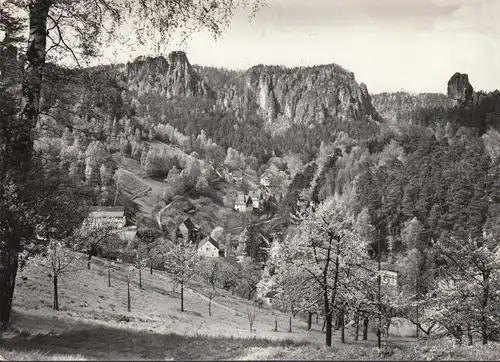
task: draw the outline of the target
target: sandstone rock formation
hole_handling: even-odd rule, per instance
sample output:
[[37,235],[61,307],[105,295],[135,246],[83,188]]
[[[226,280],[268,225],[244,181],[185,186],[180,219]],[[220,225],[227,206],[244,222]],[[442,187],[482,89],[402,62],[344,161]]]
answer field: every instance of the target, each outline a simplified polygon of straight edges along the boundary
[[180,51],[170,53],[166,59],[162,56],[153,58],[151,57],[142,57],[138,58],[133,62],[127,64],[127,77],[130,89],[141,91],[157,92],[162,95],[167,99],[171,99],[175,97],[214,97],[215,94],[208,84],[201,79],[198,74],[194,72],[185,53]]
[[456,105],[466,105],[470,104],[473,100],[474,91],[472,86],[469,82],[469,78],[467,74],[457,72],[449,79],[447,87],[447,91],[448,97],[454,101]]
[[175,97],[189,97],[193,96],[213,98],[219,107],[232,112],[243,121],[247,112],[257,112],[261,118],[270,123],[279,121],[283,124],[299,123],[304,124],[321,124],[331,117],[347,121],[355,119],[376,118],[376,112],[372,104],[366,85],[357,83],[353,73],[335,64],[307,67],[288,68],[279,66],[270,66],[258,65],[246,71],[232,71],[208,67],[191,66],[184,52],[172,52],[167,57],[141,58],[127,65],[127,71],[129,87],[140,92],[154,92],[163,96],[168,100]]

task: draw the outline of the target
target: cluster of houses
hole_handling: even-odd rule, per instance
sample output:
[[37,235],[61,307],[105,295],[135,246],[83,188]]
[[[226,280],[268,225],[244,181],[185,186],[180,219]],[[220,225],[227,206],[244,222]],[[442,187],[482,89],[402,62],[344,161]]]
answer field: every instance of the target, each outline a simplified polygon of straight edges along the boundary
[[[88,221],[90,226],[99,226],[110,225],[112,229],[116,229],[116,234],[123,240],[128,242],[128,246],[137,238],[137,225],[127,225],[125,210],[124,206],[98,206],[91,208]],[[210,236],[206,236],[201,232],[199,227],[194,224],[190,218],[186,218],[176,229],[176,236],[186,238],[196,244],[199,257],[226,257],[224,248],[220,246],[219,242]]]
[[259,190],[257,191],[250,191],[247,195],[242,192],[238,192],[234,204],[234,209],[240,212],[244,212],[251,211],[254,209],[260,209],[263,199],[263,193]]
[[[224,257],[237,263],[241,262],[246,255],[245,249],[248,230],[246,228],[237,236],[231,240],[227,246],[227,249],[211,236],[203,234],[200,229],[190,218],[186,218],[180,224],[175,231],[175,235],[180,238],[186,238],[197,245],[197,253],[202,258],[209,258]],[[113,226],[122,239],[128,241],[129,245],[137,236],[137,225],[127,226],[125,211],[124,206],[114,206],[112,207],[95,207],[91,209],[89,217],[91,225],[97,225],[101,226],[105,224]],[[381,281],[384,286],[388,287],[393,291],[397,287],[398,271],[394,265],[389,263],[383,263],[381,273]],[[266,283],[259,283],[257,294],[257,298],[263,301],[264,304],[271,305],[276,293],[270,284]],[[258,207],[257,201],[262,199],[259,191],[245,195],[245,201],[244,205],[249,208]]]

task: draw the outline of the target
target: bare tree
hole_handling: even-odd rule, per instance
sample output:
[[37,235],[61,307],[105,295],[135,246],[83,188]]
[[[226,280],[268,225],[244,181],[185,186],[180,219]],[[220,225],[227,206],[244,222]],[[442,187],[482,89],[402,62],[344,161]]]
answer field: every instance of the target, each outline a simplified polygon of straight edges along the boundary
[[196,247],[190,240],[182,238],[184,239],[179,239],[175,242],[171,241],[167,241],[167,251],[164,258],[164,266],[166,270],[172,277],[175,284],[180,284],[181,290],[181,312],[184,312],[184,285],[191,280],[196,273],[196,264],[199,260]]
[[255,330],[254,328],[253,330],[254,323],[256,319],[256,313],[255,309],[247,309],[247,316],[249,323],[250,332],[254,332]]
[[64,273],[77,272],[75,271],[83,270],[83,261],[80,254],[78,253],[65,242],[57,240],[51,240],[48,244],[45,254],[34,258],[34,262],[50,270],[52,275],[53,283],[53,310],[59,310],[59,277]]
[[201,261],[198,266],[198,272],[207,286],[204,291],[209,300],[208,306],[209,316],[212,316],[211,309],[212,300],[216,298],[219,294],[217,287],[221,280],[221,264],[218,258],[208,258]]

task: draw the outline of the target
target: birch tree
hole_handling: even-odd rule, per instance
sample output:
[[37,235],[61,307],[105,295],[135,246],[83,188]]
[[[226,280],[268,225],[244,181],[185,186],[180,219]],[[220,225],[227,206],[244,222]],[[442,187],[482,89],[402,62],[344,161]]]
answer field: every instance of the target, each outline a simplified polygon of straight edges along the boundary
[[[134,25],[137,40],[142,43],[150,39],[155,39],[157,45],[166,44],[176,29],[185,37],[195,31],[206,29],[215,36],[219,36],[232,17],[235,6],[251,6],[254,13],[261,4],[261,0],[215,0],[207,4],[205,0],[185,1],[114,0],[82,1],[77,2],[64,0],[7,0],[2,2],[2,9],[12,10],[13,13],[24,12],[25,16],[23,20],[28,24],[28,39],[25,50],[20,111],[13,124],[14,133],[4,145],[5,153],[13,155],[9,160],[9,180],[17,189],[15,195],[21,195],[26,183],[26,177],[31,172],[34,153],[34,139],[36,126],[40,113],[40,99],[47,57],[53,56],[51,60],[57,61],[63,58],[78,65],[84,60],[89,60],[99,55],[102,49],[112,40],[119,40],[122,31],[121,26],[128,23]],[[9,321],[17,271],[17,263],[21,240],[20,236],[23,220],[17,219],[15,213],[8,211],[4,218],[11,224],[4,233],[1,244],[0,273],[0,322],[3,329]]]

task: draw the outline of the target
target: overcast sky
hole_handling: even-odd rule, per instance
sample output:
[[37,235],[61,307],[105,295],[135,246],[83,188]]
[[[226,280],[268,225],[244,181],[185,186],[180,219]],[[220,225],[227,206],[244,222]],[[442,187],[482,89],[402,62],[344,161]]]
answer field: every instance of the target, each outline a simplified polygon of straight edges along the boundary
[[[245,11],[238,11],[230,26],[217,42],[207,34],[197,33],[183,46],[173,43],[169,50],[185,50],[191,63],[232,68],[245,69],[257,64],[280,64],[289,66],[337,63],[354,72],[358,82],[365,82],[372,93],[403,90],[414,92],[445,92],[448,79],[457,71],[467,73],[474,88],[489,91],[500,88],[500,0],[268,0],[268,5],[250,22]],[[138,48],[133,51],[124,48],[109,59],[116,61],[127,61],[143,54],[156,55],[147,48]]]

